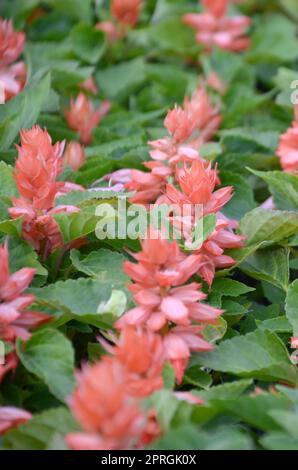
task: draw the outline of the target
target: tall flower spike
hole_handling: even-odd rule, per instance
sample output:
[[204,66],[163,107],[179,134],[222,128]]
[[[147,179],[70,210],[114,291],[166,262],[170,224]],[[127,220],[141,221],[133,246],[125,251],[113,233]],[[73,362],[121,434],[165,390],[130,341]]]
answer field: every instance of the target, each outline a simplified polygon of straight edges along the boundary
[[77,450],[123,450],[136,448],[142,445],[142,439],[147,430],[148,417],[141,411],[138,400],[128,395],[126,389],[126,372],[118,361],[110,357],[104,357],[101,361],[91,366],[85,366],[78,376],[78,385],[70,400],[70,407],[75,417],[82,427],[84,432],[66,435],[66,441],[70,448]]
[[21,130],[21,147],[17,146],[18,152],[18,158],[15,167],[14,176],[16,184],[20,194],[20,198],[12,198],[13,207],[9,208],[9,213],[12,218],[24,217],[22,226],[23,238],[29,243],[46,258],[51,252],[58,248],[63,246],[63,239],[57,223],[52,216],[55,213],[63,211],[68,212],[80,211],[75,206],[64,206],[55,208],[55,197],[61,192],[66,192],[70,189],[80,189],[70,184],[70,188],[67,183],[56,182],[56,180],[62,169],[62,156],[64,148],[64,142],[52,145],[52,141],[50,136],[46,130],[42,130],[38,125],[29,130]]
[[94,110],[91,101],[88,100],[84,93],[81,92],[75,100],[71,100],[70,106],[70,110],[65,110],[65,116],[69,125],[72,130],[78,131],[81,143],[85,145],[91,144],[92,136],[92,130],[98,126],[102,119],[108,112],[110,109],[110,103],[107,101],[102,102],[101,106],[96,110]]
[[[205,325],[216,322],[217,318],[223,311],[210,306],[201,302],[207,296],[199,290],[201,286],[197,283],[183,285],[201,267],[201,255],[191,255],[187,256],[181,252],[176,241],[171,243],[167,240],[157,236],[151,228],[151,233],[142,243],[142,252],[133,255],[138,262],[137,264],[129,262],[124,263],[124,271],[134,282],[129,288],[133,294],[133,298],[137,306],[127,312],[117,321],[116,328],[125,329],[128,325],[143,326],[162,335],[164,343],[166,359],[172,362],[176,371],[177,380],[181,381],[181,374],[188,362],[190,355],[190,351],[209,350],[213,347],[204,340],[201,333]],[[198,323],[193,326],[192,322]]]

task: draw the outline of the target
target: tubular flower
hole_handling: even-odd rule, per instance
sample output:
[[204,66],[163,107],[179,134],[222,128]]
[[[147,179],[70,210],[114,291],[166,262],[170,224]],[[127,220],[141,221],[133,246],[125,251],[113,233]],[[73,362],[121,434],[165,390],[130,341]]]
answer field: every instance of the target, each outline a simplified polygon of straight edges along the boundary
[[219,181],[217,172],[217,168],[213,169],[211,167],[211,163],[207,163],[202,160],[194,161],[190,166],[176,169],[176,175],[177,181],[181,188],[182,192],[177,189],[172,185],[168,184],[167,187],[167,196],[171,202],[180,205],[187,204],[196,205],[202,205],[204,215],[220,211],[225,204],[231,199],[233,188],[230,186],[219,189],[214,191],[216,185]]
[[102,119],[108,112],[110,109],[110,103],[107,101],[102,102],[101,106],[96,110],[94,110],[91,101],[88,100],[84,93],[81,92],[78,96],[75,101],[71,100],[70,106],[70,110],[65,110],[65,116],[67,121],[69,125],[72,130],[78,131],[81,143],[85,145],[91,144],[92,136],[92,130],[98,126]]
[[[191,255],[187,256],[181,252],[176,241],[171,243],[163,238],[153,238],[149,236],[157,234],[152,233],[142,242],[142,252],[132,255],[139,263],[124,262],[124,271],[134,282],[129,288],[133,294],[133,298],[137,306],[127,312],[117,321],[116,326],[121,329],[129,325],[142,325],[162,335],[166,352],[166,358],[172,362],[175,368],[177,379],[182,379],[179,371],[186,367],[190,354],[190,350],[208,350],[212,347],[201,336],[202,326],[192,325],[192,321],[204,325],[216,322],[217,318],[223,311],[200,302],[207,297],[199,290],[201,285],[194,282],[187,285],[183,285],[199,268],[201,264],[201,255]],[[187,342],[184,328],[190,328],[194,338],[197,334],[197,341]],[[179,348],[170,348],[175,339]],[[176,367],[179,360],[180,370]]]
[[4,246],[0,246],[0,264],[1,268],[0,283],[0,339],[10,342],[14,342],[17,337],[27,340],[30,336],[29,330],[45,322],[49,321],[51,317],[35,311],[31,311],[25,310],[31,305],[35,298],[32,294],[23,294],[23,291],[27,289],[33,278],[36,270],[32,268],[24,268],[12,274],[9,273],[9,259],[7,241]]
[[215,230],[199,248],[195,252],[202,254],[202,262],[198,272],[201,277],[211,286],[213,281],[216,269],[221,269],[230,267],[235,264],[235,260],[230,256],[224,254],[225,249],[229,249],[240,248],[244,246],[244,241],[245,237],[238,235],[233,232],[233,228],[237,228],[235,226],[231,227],[231,222],[222,218],[224,216],[218,215]]
[[150,330],[139,328],[132,326],[127,326],[121,332],[120,337],[115,348],[111,350],[115,357],[122,365],[127,374],[127,391],[131,396],[144,397],[149,395],[163,386],[162,372],[165,359],[162,341],[160,336],[152,333]]
[[127,26],[134,27],[138,21],[140,13],[141,4],[141,0],[111,0],[111,13],[114,18],[121,24]]
[[24,62],[14,63],[19,57],[23,51],[25,42],[25,33],[21,32],[15,32],[11,21],[4,20],[0,18],[0,84],[4,87],[5,101],[18,94],[22,89],[26,80],[26,68]]
[[111,357],[104,357],[101,361],[91,366],[85,366],[82,372],[78,374],[78,385],[70,400],[70,407],[75,417],[82,427],[84,432],[66,435],[66,441],[70,448],[77,450],[124,450],[136,448],[142,445],[142,439],[148,425],[148,418],[141,410],[137,399],[129,395],[126,390],[127,378],[126,372],[118,361]]
[[[21,147],[17,146],[18,154],[18,158],[15,167],[14,176],[16,184],[20,194],[20,198],[12,198],[13,207],[9,209],[10,216],[13,218],[23,217],[23,238],[45,257],[59,247],[63,247],[63,240],[57,222],[53,219],[52,215],[58,211],[55,208],[55,198],[59,192],[64,188],[65,183],[58,183],[56,180],[61,172],[62,166],[62,155],[64,147],[64,142],[53,145],[50,135],[38,126],[34,126],[31,130],[21,130]],[[78,211],[78,208],[71,206],[63,206],[63,211],[70,212]]]
[[250,44],[250,39],[245,35],[247,30],[251,23],[250,18],[241,15],[232,17],[226,17],[227,4],[230,2],[215,0],[207,0],[203,2],[205,8],[205,12],[198,14],[186,14],[183,18],[184,23],[190,26],[196,30],[196,39],[198,43],[203,44],[207,52],[211,52],[214,46],[233,52],[241,52],[246,50]]
[[77,171],[80,167],[84,165],[86,157],[85,156],[85,152],[83,146],[78,143],[79,142],[71,141],[67,146],[65,152],[63,156],[63,166],[66,167],[68,166],[72,168],[73,171]]
[[279,145],[276,153],[280,160],[281,165],[284,171],[290,173],[294,173],[298,172],[298,105],[296,105],[296,118],[291,127],[282,135],[281,134]]
[[27,412],[27,411],[12,407],[0,407],[0,435],[4,434],[4,433],[13,428],[30,420],[32,417],[31,413]]

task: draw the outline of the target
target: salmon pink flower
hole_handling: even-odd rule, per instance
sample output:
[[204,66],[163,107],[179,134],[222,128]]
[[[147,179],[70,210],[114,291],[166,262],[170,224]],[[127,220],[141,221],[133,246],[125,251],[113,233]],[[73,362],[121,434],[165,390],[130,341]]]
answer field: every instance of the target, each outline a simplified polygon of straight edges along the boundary
[[78,143],[79,142],[71,141],[67,146],[65,152],[63,156],[63,166],[65,167],[69,166],[74,170],[72,171],[77,171],[80,167],[84,165],[86,157],[85,156],[85,152],[83,146]]
[[[54,209],[55,203],[55,198],[59,192],[66,192],[67,187],[66,183],[61,183],[56,181],[62,169],[62,156],[64,148],[64,142],[53,145],[50,135],[38,126],[34,126],[31,130],[21,130],[21,147],[17,146],[18,154],[18,158],[15,167],[14,176],[16,184],[20,194],[20,198],[12,198],[13,207],[9,209],[9,213],[12,218],[24,217],[22,226],[23,238],[45,257],[58,248],[63,246],[63,240],[57,222],[53,219],[52,215],[58,211]],[[72,206],[65,206],[58,212],[65,211],[72,212],[79,209]],[[70,190],[74,189],[72,185]]]
[[21,32],[15,32],[11,21],[4,20],[0,18],[0,83],[4,88],[5,102],[19,93],[24,87],[26,79],[26,68],[23,62],[14,63],[19,57],[23,51],[25,42],[25,33]]
[[138,21],[140,13],[141,1],[139,0],[111,0],[111,14],[120,24],[132,27],[134,27]]
[[176,169],[176,178],[182,190],[182,193],[172,185],[168,184],[167,187],[167,196],[171,202],[181,205],[186,204],[190,204],[192,205],[199,204],[203,206],[203,214],[215,213],[222,209],[223,206],[231,199],[233,188],[229,186],[214,191],[216,185],[219,181],[217,172],[217,168],[213,169],[211,167],[211,163],[207,163],[202,160],[197,160],[192,163],[192,165]]
[[202,255],[200,268],[199,268],[198,272],[203,279],[204,279],[210,287],[213,281],[216,269],[222,269],[230,267],[235,264],[235,260],[230,256],[224,254],[225,249],[229,249],[242,248],[244,245],[245,236],[234,234],[230,221],[222,219],[223,216],[219,215],[216,224],[215,230],[207,239],[196,251]]
[[27,412],[27,411],[12,407],[0,407],[0,435],[3,434],[9,430],[22,424],[30,420],[32,417],[31,413]]
[[183,378],[184,372],[188,364],[191,355],[191,351],[200,352],[204,352],[212,350],[213,346],[203,339],[201,334],[203,329],[201,326],[193,325],[192,326],[182,327],[175,327],[170,330],[170,333],[165,336],[164,341],[167,359],[170,361],[175,371],[177,382],[181,383]]
[[[138,265],[129,261],[124,263],[124,271],[134,282],[129,288],[133,294],[133,298],[137,306],[124,314],[116,323],[116,328],[125,329],[128,325],[143,326],[162,335],[164,343],[166,358],[172,362],[176,372],[177,379],[181,381],[181,376],[189,360],[191,350],[210,350],[210,345],[202,339],[201,332],[205,325],[215,323],[223,311],[202,302],[207,296],[200,291],[201,284],[193,282],[184,286],[185,282],[201,267],[201,255],[186,255],[181,252],[176,241],[171,243],[167,240],[162,238],[153,238],[149,236],[142,243],[142,252],[131,255],[138,261]],[[153,230],[148,235],[155,234]],[[193,339],[197,336],[197,340]]]
[[292,337],[291,340],[291,347],[294,348],[298,349],[298,337]]
[[17,60],[23,51],[25,42],[25,33],[21,32],[14,32],[13,25],[11,20],[4,20],[0,18],[0,68],[11,64]]
[[5,67],[0,67],[0,83],[4,90],[4,95],[5,101],[7,101],[15,96],[21,92],[24,87],[26,80],[27,73],[25,64],[23,62],[19,62]]
[[85,145],[91,144],[92,136],[92,130],[98,126],[102,119],[108,112],[110,109],[110,103],[107,101],[102,102],[101,106],[95,111],[90,100],[88,100],[84,93],[81,92],[75,100],[71,100],[70,106],[70,110],[65,110],[65,116],[67,121],[69,125],[72,130],[78,131],[81,143]]
[[289,128],[282,136],[281,134],[279,145],[276,153],[280,160],[281,165],[284,171],[290,173],[294,173],[298,172],[298,105],[296,105],[296,119],[293,123],[291,128]]
[[207,10],[217,17],[222,17],[226,12],[229,5],[229,4],[234,3],[239,3],[243,0],[202,0],[202,4],[206,10]]
[[29,330],[45,322],[49,321],[51,317],[35,311],[31,311],[25,310],[34,302],[34,296],[31,294],[23,294],[23,291],[27,289],[33,278],[36,270],[32,268],[24,268],[12,274],[9,273],[9,262],[7,241],[4,246],[0,246],[0,264],[1,268],[0,283],[0,339],[10,342],[14,342],[17,337],[21,337],[24,341],[30,337]]
[[214,46],[233,52],[241,52],[246,50],[250,44],[249,38],[245,35],[247,30],[251,23],[250,18],[241,15],[232,17],[225,16],[228,2],[226,1],[214,0],[207,0],[204,2],[205,12],[198,14],[186,14],[183,18],[184,23],[190,26],[196,30],[196,39],[198,43],[203,44],[207,52],[211,52]]
[[119,33],[115,24],[111,21],[103,21],[105,22],[100,22],[96,24],[96,29],[104,32],[106,35],[109,42],[112,43],[116,42],[117,40],[121,38],[121,34]]
[[147,417],[141,410],[138,400],[127,394],[126,379],[126,372],[118,361],[111,357],[104,357],[101,361],[91,366],[85,366],[78,376],[78,385],[70,400],[70,407],[75,417],[82,427],[84,432],[66,435],[66,442],[73,450],[123,450],[137,448],[140,444],[147,425]]
[[91,75],[90,77],[80,84],[79,87],[83,90],[89,92],[94,95],[98,93],[98,91],[99,91],[94,79]]
[[[11,352],[5,356],[5,362],[4,364],[0,364],[0,384],[7,373],[11,371],[13,372],[16,370],[19,361],[17,356],[15,352]],[[0,325],[0,338],[1,336],[1,323]]]
[[133,326],[127,326],[121,332],[120,337],[116,344],[116,347],[111,350],[115,357],[123,366],[127,374],[127,391],[129,395],[139,397],[144,397],[149,395],[163,386],[162,372],[165,359],[162,341],[161,337],[153,333],[149,330],[140,328],[136,328]]

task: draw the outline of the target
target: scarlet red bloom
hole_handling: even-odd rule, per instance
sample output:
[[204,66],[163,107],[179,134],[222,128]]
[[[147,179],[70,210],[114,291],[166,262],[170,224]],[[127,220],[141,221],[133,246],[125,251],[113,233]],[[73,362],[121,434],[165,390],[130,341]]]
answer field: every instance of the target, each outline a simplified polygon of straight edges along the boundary
[[280,162],[283,170],[289,173],[294,173],[298,172],[298,105],[296,105],[296,119],[293,123],[291,128],[286,131],[280,138],[279,146],[276,153],[280,158]]
[[128,395],[126,387],[126,372],[118,361],[110,357],[104,357],[100,362],[92,366],[86,366],[78,376],[78,386],[70,400],[70,406],[75,417],[85,432],[69,434],[66,438],[66,442],[73,450],[122,450],[135,448],[140,446],[148,423],[146,415],[142,413],[137,399]]
[[0,435],[8,431],[8,430],[26,422],[32,418],[32,414],[27,411],[12,407],[0,407]]
[[73,171],[77,171],[82,165],[84,165],[86,157],[85,158],[85,153],[84,149],[78,142],[72,141],[67,145],[65,152],[63,156],[63,166],[67,166],[72,167]]
[[78,131],[81,143],[85,145],[91,144],[92,136],[92,130],[98,126],[103,117],[107,114],[110,109],[110,104],[108,101],[104,101],[98,109],[94,111],[91,101],[89,101],[82,91],[78,96],[75,101],[71,100],[70,106],[70,110],[65,110],[65,116],[69,125],[72,130]]
[[141,2],[140,0],[111,0],[111,13],[116,20],[121,24],[132,27],[135,26],[138,21],[140,12]]
[[241,52],[247,49],[250,44],[249,38],[245,36],[247,28],[250,26],[251,22],[250,18],[243,16],[225,17],[228,0],[206,0],[203,2],[206,11],[200,14],[186,14],[183,18],[184,23],[190,26],[196,30],[196,36],[197,42],[203,44],[207,52],[211,52],[214,46],[234,52]]
[[4,88],[5,96],[5,101],[18,94],[22,89],[26,80],[26,68],[24,62],[14,63],[19,57],[23,51],[25,40],[25,33],[21,32],[15,32],[11,21],[4,20],[0,18],[0,80],[1,84]]
[[56,182],[56,180],[62,169],[62,155],[64,147],[64,142],[53,145],[50,135],[38,126],[34,126],[31,130],[21,130],[21,147],[17,146],[18,154],[18,158],[15,167],[14,176],[21,198],[12,198],[13,207],[9,209],[10,216],[13,218],[23,217],[23,237],[27,241],[38,251],[42,253],[44,257],[59,247],[63,246],[63,240],[57,223],[52,216],[55,213],[63,211],[73,212],[80,210],[72,206],[64,206],[58,210],[54,208],[55,202],[55,198],[65,184]]

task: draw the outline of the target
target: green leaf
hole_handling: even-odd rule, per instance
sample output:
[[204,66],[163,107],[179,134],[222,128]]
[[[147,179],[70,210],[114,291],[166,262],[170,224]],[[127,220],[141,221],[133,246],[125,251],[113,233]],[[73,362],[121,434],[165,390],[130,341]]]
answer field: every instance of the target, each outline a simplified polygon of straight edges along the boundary
[[250,276],[256,279],[266,281],[286,291],[287,291],[289,280],[289,250],[285,248],[278,248],[280,247],[273,248],[271,247],[266,249],[260,250],[249,256],[241,265],[241,269]]
[[30,289],[36,297],[39,304],[52,307],[61,311],[70,317],[88,324],[107,329],[111,328],[115,319],[112,314],[102,314],[98,313],[98,307],[103,302],[107,302],[111,296],[114,284],[111,280],[105,281],[94,279],[89,279],[82,278],[78,279],[69,279],[66,281],[59,281],[55,283],[39,289]]
[[254,447],[251,439],[245,431],[239,427],[233,426],[226,427],[222,426],[218,428],[212,429],[208,432],[199,429],[191,425],[187,425],[169,431],[165,436],[152,445],[153,450],[210,450],[250,450]]
[[58,432],[64,435],[70,432],[76,431],[78,427],[68,409],[62,407],[48,410],[34,416],[30,421],[7,433],[4,438],[4,450],[43,450],[47,449],[48,444],[54,435]]
[[197,362],[205,367],[209,367],[217,371],[226,372],[242,377],[249,377],[267,381],[274,380],[282,380],[293,384],[297,383],[298,377],[296,368],[292,366],[286,348],[280,339],[274,333],[267,331],[258,330],[243,336],[238,336],[222,342],[215,350],[209,353],[202,353],[196,356]]
[[260,17],[260,22],[252,38],[252,44],[249,53],[250,59],[256,62],[260,62],[264,61],[269,62],[284,62],[294,60],[297,56],[297,48],[296,27],[291,21],[284,16],[275,14]]
[[228,278],[216,278],[213,283],[212,286],[212,291],[220,293],[222,297],[223,296],[238,297],[247,293],[254,291],[255,289],[244,284],[238,281]]
[[82,256],[78,250],[72,250],[70,254],[71,260],[74,266],[78,271],[82,272],[88,276],[93,277],[105,282],[111,282],[114,286],[121,283],[123,286],[129,282],[129,277],[123,272],[123,264],[126,259],[125,256],[117,252],[105,249],[99,249],[101,250],[94,251],[90,253],[85,257]]
[[22,229],[22,218],[16,218],[18,219],[13,219],[5,220],[0,222],[0,233],[8,235],[15,237],[21,237]]
[[123,100],[125,99],[140,86],[143,84],[146,79],[145,70],[145,63],[143,58],[139,57],[128,62],[123,62],[120,64],[114,65],[104,70],[100,70],[96,76],[96,79],[105,95],[112,100]]
[[22,128],[30,128],[37,120],[42,107],[50,91],[50,75],[47,75],[38,82],[34,81],[30,87],[28,86],[20,94],[4,105],[0,106],[0,150],[7,150],[14,141]]
[[279,210],[269,211],[261,208],[257,208],[244,216],[244,217],[240,222],[240,230],[246,237],[246,244],[249,245],[257,244],[265,241],[269,244],[276,243],[288,238],[297,232],[298,228],[298,213],[289,211],[277,211]]
[[0,195],[9,198],[18,196],[18,192],[16,186],[13,176],[13,168],[9,165],[4,162],[4,161],[0,161]]
[[279,0],[279,2],[284,9],[297,21],[298,21],[298,5],[296,1],[297,0]]
[[275,205],[279,209],[291,210],[298,209],[298,176],[284,172],[278,171],[266,172],[262,172],[254,170],[250,170],[252,173],[261,178],[269,185],[269,189],[274,198]]
[[298,280],[295,280],[289,287],[286,299],[285,309],[286,311],[286,315],[293,329],[293,334],[294,336],[298,336]]
[[64,243],[66,244],[81,237],[85,236],[95,231],[96,225],[99,219],[96,217],[95,212],[96,206],[85,208],[85,209],[75,213],[69,213],[63,212],[53,215],[58,224],[63,237]]
[[52,394],[60,400],[65,401],[71,393],[75,385],[74,372],[74,352],[71,343],[63,334],[56,330],[44,329],[33,334],[29,340],[23,344],[19,340],[17,346],[18,355],[22,363],[27,370],[42,379],[48,386]]
[[71,31],[70,35],[68,40],[70,45],[79,59],[90,64],[96,64],[101,58],[105,51],[106,43],[105,38],[105,34],[101,31],[97,30],[92,26],[84,24],[77,24]]
[[12,237],[9,240],[9,258],[10,268],[11,272],[14,272],[25,267],[36,268],[36,275],[47,276],[47,270],[39,263],[38,256],[34,249],[23,240]]
[[222,212],[228,217],[234,219],[238,220],[242,217],[248,212],[256,207],[256,202],[255,202],[252,188],[248,181],[243,177],[237,174],[230,172],[225,171],[220,173],[220,177],[222,186],[226,186],[229,185],[233,186],[234,192],[233,197],[229,203],[224,207]]

